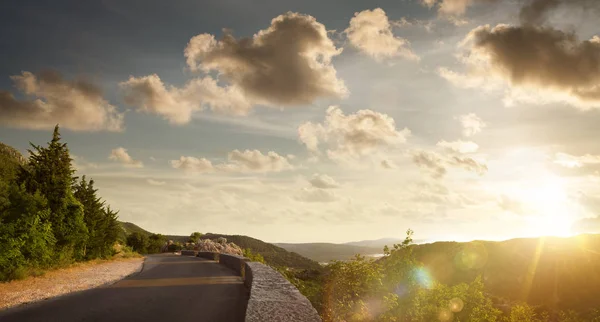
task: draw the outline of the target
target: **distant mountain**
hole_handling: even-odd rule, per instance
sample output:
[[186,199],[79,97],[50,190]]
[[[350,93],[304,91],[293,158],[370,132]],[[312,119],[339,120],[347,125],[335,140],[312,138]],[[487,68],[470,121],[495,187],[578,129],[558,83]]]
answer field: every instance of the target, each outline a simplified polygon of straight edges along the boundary
[[295,252],[290,252],[283,248],[277,246],[251,237],[239,235],[228,235],[207,233],[201,238],[206,239],[216,239],[220,237],[226,238],[228,242],[232,242],[244,249],[249,248],[254,252],[261,254],[269,265],[276,266],[284,266],[299,269],[310,269],[321,270],[322,268],[320,264]]
[[321,243],[276,243],[276,245],[292,252],[295,252],[318,262],[328,262],[332,260],[347,260],[352,258],[355,254],[368,255],[373,255],[382,253],[383,247],[379,248],[345,244]]
[[380,253],[382,252],[384,246],[388,245],[387,246],[391,247],[393,244],[397,243],[401,243],[404,239],[394,238],[380,238],[382,239],[370,240],[365,240],[352,242],[344,243],[344,245],[359,246],[374,248],[378,248]]

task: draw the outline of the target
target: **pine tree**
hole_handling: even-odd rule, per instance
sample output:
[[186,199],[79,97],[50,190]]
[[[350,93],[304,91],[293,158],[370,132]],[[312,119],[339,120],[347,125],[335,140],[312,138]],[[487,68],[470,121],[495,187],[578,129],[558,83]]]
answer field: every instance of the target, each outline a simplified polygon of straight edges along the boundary
[[73,197],[72,186],[75,179],[68,148],[66,144],[61,142],[58,124],[54,130],[53,137],[46,148],[32,144],[33,150],[29,150],[30,154],[27,167],[22,168],[18,180],[24,184],[27,192],[31,194],[39,193],[45,197],[50,211],[50,215],[47,221],[51,226],[56,242],[57,260],[61,262],[67,262],[73,259],[79,260],[83,259],[87,230],[86,226],[83,220],[83,206]]

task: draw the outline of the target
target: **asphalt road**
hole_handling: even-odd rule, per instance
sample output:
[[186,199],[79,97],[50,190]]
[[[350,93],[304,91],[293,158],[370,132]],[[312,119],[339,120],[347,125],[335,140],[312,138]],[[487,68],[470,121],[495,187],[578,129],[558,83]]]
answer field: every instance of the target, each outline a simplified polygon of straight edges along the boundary
[[0,313],[0,322],[42,322],[58,321],[62,322],[79,321],[142,321],[146,322],[157,321],[171,322],[188,321],[200,322],[243,321],[248,298],[248,292],[241,280],[233,271],[215,262],[194,257],[170,255],[148,256],[141,272],[109,286],[93,289],[7,310]]

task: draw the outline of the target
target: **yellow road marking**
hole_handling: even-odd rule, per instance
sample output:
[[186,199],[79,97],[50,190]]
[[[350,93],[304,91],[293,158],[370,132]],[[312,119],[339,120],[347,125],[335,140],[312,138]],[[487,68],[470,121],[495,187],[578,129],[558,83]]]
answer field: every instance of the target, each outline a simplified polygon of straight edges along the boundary
[[114,288],[143,287],[153,287],[174,286],[197,285],[205,285],[228,284],[242,284],[243,282],[239,276],[218,276],[216,277],[204,277],[182,278],[147,279],[136,279],[123,280],[109,287]]

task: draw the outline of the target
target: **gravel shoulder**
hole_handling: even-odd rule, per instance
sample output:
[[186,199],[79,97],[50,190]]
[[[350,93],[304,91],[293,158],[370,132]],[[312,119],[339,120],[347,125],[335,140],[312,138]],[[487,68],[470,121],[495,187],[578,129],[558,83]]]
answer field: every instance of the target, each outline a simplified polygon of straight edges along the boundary
[[144,258],[133,258],[131,259],[118,259],[107,261],[96,261],[77,264],[71,267],[47,272],[44,276],[38,277],[33,277],[18,281],[14,281],[7,283],[0,283],[0,310],[2,310],[23,304],[35,302],[70,293],[93,288],[104,285],[113,283],[141,270],[143,266]]

